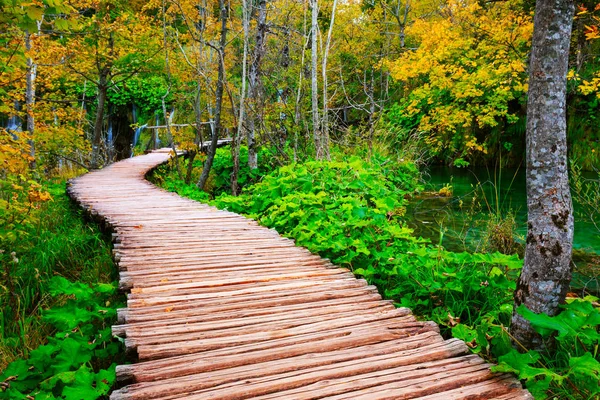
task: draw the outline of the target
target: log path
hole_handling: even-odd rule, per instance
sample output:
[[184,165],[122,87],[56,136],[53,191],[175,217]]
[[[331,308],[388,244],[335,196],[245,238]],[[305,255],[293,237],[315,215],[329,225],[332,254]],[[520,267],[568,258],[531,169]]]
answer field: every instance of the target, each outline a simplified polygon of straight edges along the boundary
[[120,287],[130,291],[126,309],[119,310],[119,325],[113,326],[113,334],[124,337],[127,348],[137,360],[134,364],[117,366],[117,377],[122,387],[111,394],[111,399],[333,399],[371,400],[386,399],[533,399],[512,376],[491,373],[487,364],[477,356],[471,355],[463,342],[455,339],[443,340],[435,323],[416,320],[407,308],[396,308],[388,301],[382,300],[375,287],[325,260],[249,219],[183,198],[155,187],[144,179],[146,172],[169,159],[169,151],[165,149],[129,159],[75,179],[68,188],[69,194],[84,208],[107,223],[114,232],[114,252],[120,271]]

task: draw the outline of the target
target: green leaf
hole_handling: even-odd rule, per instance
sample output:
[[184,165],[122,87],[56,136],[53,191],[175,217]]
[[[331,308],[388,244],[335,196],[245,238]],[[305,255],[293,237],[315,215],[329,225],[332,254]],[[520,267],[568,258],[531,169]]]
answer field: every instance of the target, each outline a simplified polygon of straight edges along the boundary
[[60,18],[58,18],[54,20],[55,28],[59,30],[65,31],[69,29],[69,25],[68,21],[65,20]]
[[56,357],[52,367],[55,372],[68,371],[72,366],[78,366],[87,362],[90,361],[92,355],[89,349],[84,348],[81,343],[71,338],[67,338],[62,341],[60,351]]
[[[573,357],[569,359],[569,366],[570,368],[569,375],[578,375],[587,376],[593,379],[597,382],[600,376],[600,362],[593,357],[588,351],[587,353],[580,357]],[[596,389],[600,391],[599,387]]]
[[26,6],[25,9],[26,13],[28,17],[35,21],[40,21],[43,17],[44,11],[42,8],[35,6]]

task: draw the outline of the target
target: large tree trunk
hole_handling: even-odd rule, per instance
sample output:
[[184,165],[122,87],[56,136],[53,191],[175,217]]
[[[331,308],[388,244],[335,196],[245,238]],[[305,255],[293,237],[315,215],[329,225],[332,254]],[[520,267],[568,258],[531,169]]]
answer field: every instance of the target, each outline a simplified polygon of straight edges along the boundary
[[515,311],[513,315],[511,331],[515,341],[527,348],[542,348],[545,344],[529,323],[516,310],[522,304],[535,313],[544,313],[552,316],[559,312],[559,304],[564,301],[571,278],[571,258],[573,231],[573,213],[568,178],[566,136],[566,78],[568,67],[569,49],[574,9],[573,0],[538,0],[536,6],[532,46],[527,114],[527,174],[528,230],[524,265],[515,293]]
[[256,142],[256,128],[260,113],[260,107],[262,91],[261,78],[260,76],[261,72],[262,60],[265,53],[265,43],[267,30],[266,17],[266,0],[259,0],[258,5],[257,26],[256,41],[249,73],[249,96],[252,101],[252,106],[251,115],[248,122],[247,136],[248,154],[248,164],[250,169],[254,169],[258,168]]
[[321,133],[319,116],[318,93],[318,81],[317,72],[318,52],[317,45],[318,23],[318,0],[311,0],[311,10],[312,14],[311,25],[311,92],[312,108],[313,130],[313,136],[315,148],[315,156],[318,161],[324,157],[323,148],[323,143]]
[[102,134],[104,111],[106,100],[108,76],[109,74],[109,67],[106,67],[101,70],[98,85],[98,93],[97,102],[98,100],[94,129],[94,133],[92,141],[92,154],[90,168],[95,169],[99,168],[100,147],[102,140]]
[[227,9],[225,5],[225,0],[220,0],[219,2],[221,13],[221,32],[218,55],[219,59],[218,70],[218,80],[216,86],[216,101],[214,123],[214,128],[210,146],[197,187],[201,190],[203,190],[210,173],[216,152],[218,139],[221,129],[221,122],[220,124],[223,97],[224,87],[224,79],[225,69],[224,65],[225,49],[227,38]]

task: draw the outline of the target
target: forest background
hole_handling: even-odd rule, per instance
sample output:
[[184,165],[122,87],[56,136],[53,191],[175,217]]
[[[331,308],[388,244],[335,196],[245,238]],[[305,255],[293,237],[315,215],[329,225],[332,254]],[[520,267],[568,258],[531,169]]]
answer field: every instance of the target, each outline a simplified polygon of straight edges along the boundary
[[[43,317],[41,310],[64,305],[76,292],[84,299],[67,307],[87,309],[89,315],[79,323],[105,327],[112,312],[101,308],[113,290],[95,285],[88,291],[51,278],[57,274],[86,284],[115,281],[106,253],[94,267],[44,259],[43,268],[35,257],[25,266],[26,255],[39,250],[33,238],[56,233],[41,221],[66,209],[56,184],[80,173],[159,146],[175,145],[190,156],[156,178],[165,187],[254,217],[345,265],[379,285],[386,295],[445,326],[448,334],[463,338],[492,359],[507,355],[504,368],[518,373],[536,395],[565,395],[581,385],[584,399],[593,396],[599,372],[597,299],[591,297],[567,311],[582,317],[579,325],[560,332],[566,356],[529,354],[527,360],[508,351],[507,314],[519,262],[494,250],[511,255],[520,252],[511,215],[496,215],[483,254],[464,256],[425,246],[407,230],[398,231],[411,198],[422,191],[417,167],[439,164],[458,167],[520,167],[524,158],[528,69],[535,1],[412,0],[212,1],[0,1],[0,176],[0,257],[2,261],[2,367],[15,360],[44,358],[77,344],[49,341],[47,337],[75,328],[51,313]],[[577,2],[569,62],[567,110],[569,158],[577,180],[572,184],[581,204],[588,205],[583,218],[598,221],[598,184],[582,182],[581,171],[595,171],[600,165],[600,132],[598,125],[600,93],[600,4],[591,0]],[[313,182],[314,195],[351,192],[368,206],[355,208],[349,218],[370,219],[378,226],[381,211],[397,223],[384,234],[408,242],[396,249],[397,254],[418,251],[423,265],[437,271],[428,288],[398,287],[403,272],[382,262],[389,254],[371,254],[377,243],[358,243],[342,232],[336,249],[319,247],[313,220],[277,218],[294,208],[308,207],[305,198],[289,198],[276,204],[253,202],[253,195],[278,192],[278,199],[299,189],[298,182]],[[20,392],[63,389],[83,380],[100,397],[108,391],[110,379],[109,359],[118,353],[118,345],[105,338],[101,355],[95,347],[75,365],[66,364],[41,379],[47,385],[22,386]],[[480,298],[499,298],[496,303],[476,306],[475,317],[467,303],[477,303],[455,284],[466,275],[473,277],[473,285],[496,282],[494,295],[475,289]],[[211,176],[205,163],[212,157],[197,150],[212,137],[233,137],[233,145],[217,154]],[[80,241],[82,260],[92,243],[99,248],[99,235],[73,221],[63,221]],[[2,375],[6,387],[19,368],[31,367],[25,361]],[[365,183],[357,195],[343,178]],[[307,164],[297,175],[285,167],[292,163]],[[371,216],[368,198],[382,199]],[[451,182],[434,195],[452,195]],[[408,258],[398,257],[395,263],[412,267]],[[443,287],[448,291],[443,301],[434,293]],[[587,254],[588,266],[598,265],[594,255]],[[39,345],[55,347],[32,354]],[[468,269],[482,265],[480,276]],[[70,377],[52,378],[65,371]],[[339,249],[352,249],[342,257]],[[577,298],[596,293],[583,291]]]

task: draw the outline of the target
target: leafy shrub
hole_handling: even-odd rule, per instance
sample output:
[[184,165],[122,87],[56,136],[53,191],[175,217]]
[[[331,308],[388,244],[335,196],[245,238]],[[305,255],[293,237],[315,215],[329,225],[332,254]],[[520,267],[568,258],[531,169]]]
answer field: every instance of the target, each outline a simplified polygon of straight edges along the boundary
[[544,352],[530,351],[523,354],[514,349],[499,358],[500,363],[494,370],[502,372],[513,372],[522,380],[526,382],[527,387],[536,398],[546,398],[547,394],[561,398],[573,398],[592,399],[600,395],[600,364],[599,360],[600,330],[600,310],[591,303],[598,298],[588,298],[573,300],[562,306],[563,311],[554,318],[544,314],[537,315],[521,305],[517,311],[529,321],[537,332],[546,338],[554,336],[556,348],[550,349]]
[[53,399],[92,400],[108,394],[115,380],[115,364],[110,362],[122,351],[119,341],[112,338],[110,325],[116,316],[116,309],[114,304],[116,287],[110,284],[98,284],[91,287],[81,283],[73,283],[61,277],[53,277],[49,283],[49,294],[63,299],[64,304],[47,310],[43,313],[43,320],[59,331],[48,339],[48,343],[30,352],[28,359],[21,359],[10,364],[0,376],[0,384],[3,390],[0,394],[0,399]]
[[64,185],[50,185],[48,190],[52,195],[52,200],[46,202],[40,207],[32,210],[27,220],[20,228],[14,231],[14,237],[0,237],[0,279],[2,283],[0,287],[0,369],[15,357],[27,357],[27,352],[43,343],[46,337],[51,331],[40,319],[40,309],[51,307],[56,302],[48,294],[49,280],[56,275],[61,275],[73,281],[78,281],[90,284],[99,282],[106,283],[113,281],[116,276],[109,245],[94,226],[86,224],[78,213],[74,209],[64,192]]
[[[205,157],[201,156],[194,158],[192,178],[190,184],[178,179],[171,162],[156,169],[150,178],[151,181],[165,189],[196,200],[205,201],[212,197],[231,192],[231,174],[233,170],[233,161],[230,148],[219,148],[216,153],[209,179],[206,185],[206,192],[199,191],[195,185],[201,173]],[[276,167],[273,151],[267,148],[260,148],[258,156],[259,164],[257,169],[251,170],[248,166],[248,148],[241,145],[240,152],[240,167],[238,177],[238,184],[241,189],[258,181]],[[183,165],[182,169],[186,169],[188,165]]]
[[121,361],[122,345],[112,338],[110,328],[115,319],[117,307],[123,298],[115,293],[115,270],[109,246],[95,226],[86,224],[64,193],[64,184],[50,185],[51,199],[39,207],[33,208],[25,223],[11,236],[0,236],[0,275],[0,368],[0,399],[96,399],[107,394],[115,379],[115,361]]

